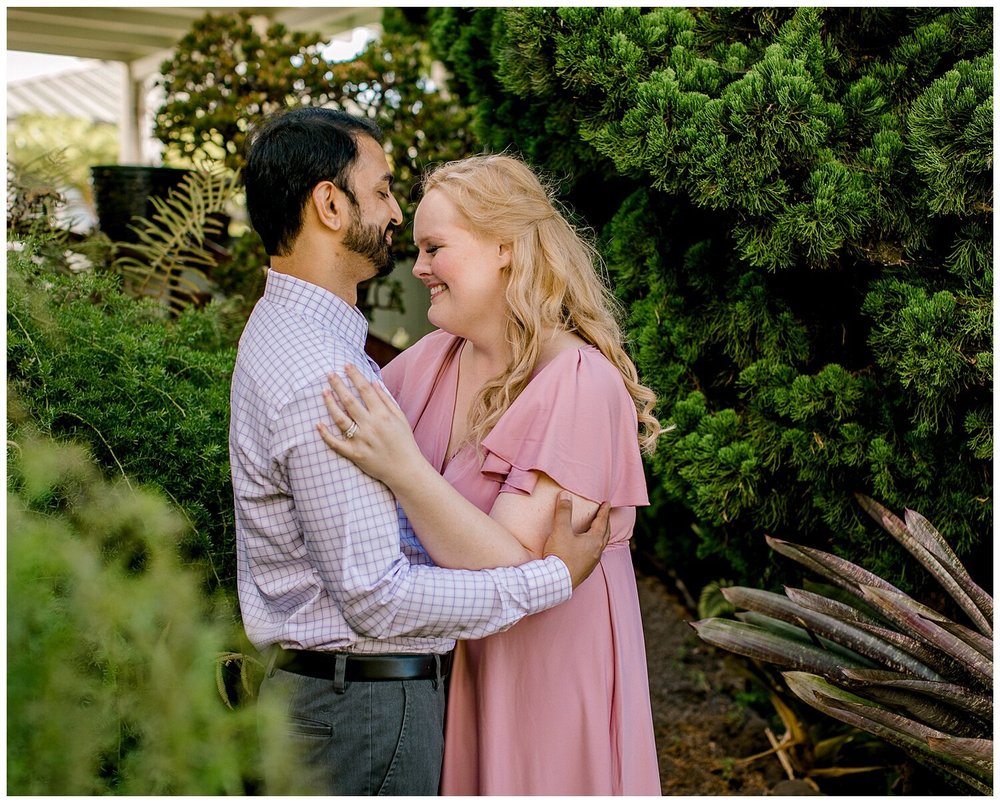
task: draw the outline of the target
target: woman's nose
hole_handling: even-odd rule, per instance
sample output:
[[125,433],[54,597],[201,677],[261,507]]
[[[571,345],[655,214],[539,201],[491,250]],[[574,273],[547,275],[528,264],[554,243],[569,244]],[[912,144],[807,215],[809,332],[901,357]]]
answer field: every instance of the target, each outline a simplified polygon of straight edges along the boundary
[[411,271],[413,276],[419,279],[423,276],[429,273],[426,262],[427,262],[425,255],[423,251],[419,251]]

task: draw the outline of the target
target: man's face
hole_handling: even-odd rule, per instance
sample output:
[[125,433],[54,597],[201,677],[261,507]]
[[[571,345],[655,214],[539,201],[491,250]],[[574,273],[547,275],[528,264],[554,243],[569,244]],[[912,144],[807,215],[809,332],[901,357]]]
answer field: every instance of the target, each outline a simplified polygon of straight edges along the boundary
[[363,136],[358,139],[358,157],[350,176],[350,180],[356,201],[352,206],[353,218],[345,233],[344,246],[371,262],[377,276],[387,276],[394,268],[394,258],[391,251],[392,233],[402,222],[402,212],[391,191],[391,173],[382,147],[371,137]]
[[356,216],[346,231],[343,243],[348,249],[369,260],[379,277],[386,276],[391,273],[394,267],[394,256],[391,250],[391,229],[395,227],[390,223],[388,228],[383,230],[378,224],[369,225],[365,223],[361,212],[358,206],[354,206]]

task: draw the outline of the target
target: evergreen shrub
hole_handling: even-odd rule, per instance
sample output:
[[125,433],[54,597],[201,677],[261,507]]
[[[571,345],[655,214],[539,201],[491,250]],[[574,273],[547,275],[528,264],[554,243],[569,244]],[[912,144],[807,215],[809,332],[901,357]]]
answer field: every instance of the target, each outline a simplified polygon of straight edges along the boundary
[[[200,572],[177,561],[176,543],[188,522],[159,492],[134,488],[123,476],[108,482],[81,446],[54,443],[22,420],[16,438],[8,443],[7,544],[7,794],[84,795],[246,794],[258,789],[264,763],[291,769],[287,744],[271,734],[258,746],[255,706],[226,707],[216,686],[216,662],[221,651],[237,640],[235,614],[219,595],[206,596]],[[278,714],[263,707],[259,712],[268,722]]]
[[517,151],[556,180],[582,222],[598,230],[613,287],[628,311],[628,328],[641,377],[661,396],[660,417],[672,426],[649,465],[652,506],[640,519],[640,542],[701,582],[723,575],[742,583],[779,582],[781,570],[759,546],[761,533],[834,550],[906,589],[912,583],[902,550],[887,549],[867,532],[851,493],[875,495],[891,508],[913,507],[949,527],[944,535],[966,561],[989,566],[992,519],[992,10],[987,8],[534,8],[434,9],[434,48],[454,74],[451,86],[476,108],[476,132],[485,149]]
[[19,250],[8,250],[7,301],[7,352],[8,394],[12,410],[9,437],[17,439],[20,428],[28,424],[46,435],[86,443],[98,464],[112,476],[160,488],[186,517],[189,527],[179,535],[178,550],[186,560],[206,563],[212,585],[235,587],[235,534],[228,452],[229,387],[241,317],[230,317],[222,304],[187,310],[174,319],[165,319],[161,306],[149,301],[138,301],[123,294],[119,277],[99,271],[55,275],[44,260],[36,264],[38,245],[28,240]]

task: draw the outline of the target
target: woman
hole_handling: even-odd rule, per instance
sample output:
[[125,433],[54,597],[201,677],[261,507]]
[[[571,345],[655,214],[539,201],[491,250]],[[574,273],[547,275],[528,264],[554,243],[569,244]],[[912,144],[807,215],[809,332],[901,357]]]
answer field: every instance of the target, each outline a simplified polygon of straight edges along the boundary
[[[629,547],[637,505],[648,504],[640,450],[652,451],[661,426],[652,414],[655,395],[641,384],[624,349],[612,298],[594,270],[595,253],[557,210],[533,171],[509,156],[480,156],[444,165],[428,175],[413,225],[419,256],[412,272],[430,289],[429,321],[438,328],[387,365],[382,377],[403,411],[382,391],[350,372],[364,405],[334,376],[330,382],[343,409],[328,394],[327,405],[344,438],[319,427],[327,444],[391,487],[435,563],[457,569],[520,564],[540,554],[557,494],[567,491],[581,520],[606,499],[612,504],[611,539],[598,567],[565,604],[523,620],[503,634],[459,644],[450,681],[442,794],[456,795],[632,795],[660,793],[638,598]],[[449,532],[454,505],[463,504],[460,494],[505,527],[503,531]]]

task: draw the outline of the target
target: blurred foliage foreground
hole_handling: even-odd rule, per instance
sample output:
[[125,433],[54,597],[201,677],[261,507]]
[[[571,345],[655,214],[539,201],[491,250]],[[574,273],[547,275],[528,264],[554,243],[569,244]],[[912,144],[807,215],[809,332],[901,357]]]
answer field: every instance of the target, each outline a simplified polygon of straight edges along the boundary
[[188,524],[158,492],[134,488],[124,479],[108,483],[82,447],[55,443],[21,428],[17,440],[8,443],[7,554],[8,569],[7,768],[8,794],[242,794],[257,787],[265,761],[280,769],[291,766],[282,743],[257,744],[255,707],[226,708],[212,679],[220,650],[234,639],[234,615],[219,598],[204,593],[201,573],[179,561],[175,543]]

